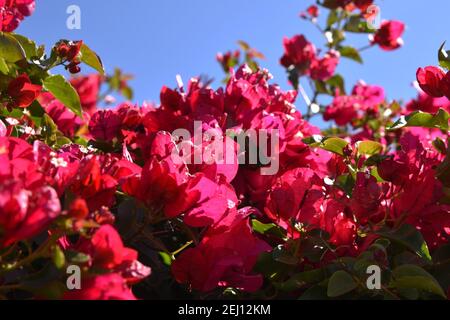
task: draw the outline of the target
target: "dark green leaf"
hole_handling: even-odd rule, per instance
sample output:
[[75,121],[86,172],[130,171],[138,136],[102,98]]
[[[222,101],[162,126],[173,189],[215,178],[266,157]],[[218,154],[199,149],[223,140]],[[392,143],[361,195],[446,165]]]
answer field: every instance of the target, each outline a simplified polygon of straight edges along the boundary
[[127,87],[122,88],[121,93],[126,99],[131,100],[133,99],[133,91],[130,87],[126,86]]
[[328,299],[327,292],[327,288],[323,286],[318,285],[310,288],[303,293],[298,300],[324,300]]
[[293,256],[292,254],[281,245],[274,248],[272,255],[274,260],[281,263],[288,265],[297,265],[298,263],[298,258]]
[[332,137],[330,138],[326,138],[321,142],[320,147],[321,148],[328,151],[335,153],[339,155],[344,156],[344,151],[343,153],[344,148],[348,145],[348,142],[343,139],[336,137]]
[[6,62],[3,58],[0,57],[0,72],[6,75],[7,74],[9,73],[9,68]]
[[6,62],[10,62],[14,63],[21,60],[25,59],[26,55],[24,50],[20,44],[11,34],[0,32],[0,48],[1,56]]
[[391,285],[397,288],[406,289],[416,289],[427,292],[446,298],[446,295],[441,287],[434,277],[423,269],[418,266],[414,265],[402,265],[393,270],[393,282]]
[[45,79],[43,83],[44,88],[53,94],[56,99],[62,103],[78,116],[82,117],[82,111],[79,97],[77,92],[72,86],[65,78],[60,75],[56,75],[54,76],[50,76]]
[[294,275],[288,280],[282,283],[275,285],[279,290],[289,292],[300,289],[306,286],[317,283],[325,279],[326,274],[325,270],[321,269],[314,269],[316,270],[305,271],[301,273],[298,273]]
[[80,49],[82,56],[81,58],[82,62],[88,65],[96,70],[102,75],[105,73],[103,65],[101,60],[99,56],[87,46],[88,45],[83,44]]
[[341,270],[334,273],[329,279],[327,293],[328,297],[335,298],[343,295],[352,291],[357,288],[357,284],[351,275],[345,271]]
[[438,56],[439,63],[441,67],[445,68],[448,70],[450,70],[450,51],[446,51],[445,48],[445,42],[444,42],[439,49]]
[[252,226],[254,231],[265,235],[273,235],[277,237],[282,239],[286,237],[286,231],[280,227],[273,223],[268,224],[264,224],[255,219],[253,220],[252,221]]
[[360,55],[358,50],[350,46],[339,47],[339,51],[341,54],[341,56],[348,58],[355,61],[359,63],[363,63],[363,61]]
[[373,141],[361,141],[356,144],[357,145],[357,149],[360,154],[372,156],[373,155],[379,154],[383,151],[383,147],[380,143]]
[[403,116],[391,127],[387,129],[391,131],[400,129],[406,127],[414,127],[437,128],[443,130],[449,130],[448,122],[450,115],[444,109],[439,109],[439,111],[435,114],[426,113],[421,111],[416,111],[407,116]]
[[310,145],[312,147],[318,147],[322,141],[323,139],[323,137],[319,135],[314,135],[309,137],[308,137],[302,140],[304,143]]
[[405,247],[414,252],[419,256],[429,261],[432,260],[429,252],[427,244],[423,238],[422,234],[414,227],[407,224],[403,224],[400,228],[396,230],[382,231],[376,232],[381,236],[400,244]]
[[369,27],[369,26],[366,19],[364,19],[361,15],[357,14],[355,14],[350,17],[344,27],[344,31],[356,33],[374,33],[372,32],[376,31]]
[[320,94],[325,94],[332,95],[333,93],[327,88],[327,84],[323,81],[319,80],[316,80],[315,83],[315,87],[316,91]]
[[39,57],[38,52],[38,48],[35,42],[29,39],[28,38],[18,34],[12,34],[12,35],[20,44],[24,50],[25,53],[27,58],[30,59],[34,57],[40,58]]
[[326,81],[330,88],[329,87],[329,92],[334,93],[336,89],[339,89],[339,91],[341,94],[345,94],[346,92],[345,87],[345,83],[344,79],[341,75],[337,74],[335,75]]
[[55,245],[53,248],[53,254],[52,258],[55,265],[58,269],[62,269],[65,265],[65,257],[64,253],[61,249],[59,245]]
[[338,15],[337,10],[331,10],[328,16],[327,21],[327,28],[329,28],[335,23],[338,21]]
[[72,250],[68,250],[67,252],[66,250],[66,259],[72,263],[75,264],[83,264],[89,262],[91,258],[90,257],[90,256],[84,253],[78,252]]

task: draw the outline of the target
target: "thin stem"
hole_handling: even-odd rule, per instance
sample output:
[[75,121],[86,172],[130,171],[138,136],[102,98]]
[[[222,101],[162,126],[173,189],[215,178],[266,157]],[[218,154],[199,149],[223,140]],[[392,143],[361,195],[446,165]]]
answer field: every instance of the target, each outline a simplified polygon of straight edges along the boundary
[[188,241],[187,243],[182,246],[182,247],[171,253],[172,256],[176,256],[178,254],[183,251],[192,244],[193,244],[193,241]]
[[367,45],[357,50],[360,52],[362,52],[366,50],[370,49],[374,47],[372,44],[368,44],[370,45]]

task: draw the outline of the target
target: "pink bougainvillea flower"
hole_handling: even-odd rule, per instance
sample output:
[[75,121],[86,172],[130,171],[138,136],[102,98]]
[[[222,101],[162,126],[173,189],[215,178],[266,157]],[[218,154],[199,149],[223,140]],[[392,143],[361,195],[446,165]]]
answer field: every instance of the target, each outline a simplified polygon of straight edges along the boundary
[[310,74],[312,79],[326,81],[334,75],[336,68],[339,62],[340,55],[339,52],[333,50],[326,53],[324,57],[319,59],[317,58],[312,60],[310,68]]
[[377,182],[375,177],[362,173],[358,173],[357,176],[355,186],[352,194],[352,198],[350,202],[350,206],[354,214],[358,219],[361,224],[365,224],[369,221],[376,223],[380,221],[384,218],[384,210],[386,209],[381,206],[381,201],[383,200],[383,196],[387,191],[382,188]]
[[114,273],[108,273],[110,274],[96,275],[83,277],[81,283],[81,290],[76,290],[66,291],[63,297],[66,300],[136,300],[136,298],[127,284],[124,278],[120,274]]
[[320,202],[315,203],[323,196],[321,179],[310,168],[298,168],[285,173],[280,177],[267,198],[265,208],[265,212],[269,217],[275,221],[280,221],[280,219],[287,222],[292,218],[300,219],[302,221],[307,220],[310,215],[313,215],[320,205]]
[[81,198],[77,198],[71,203],[68,211],[68,215],[73,218],[78,219],[83,219],[87,217],[89,213],[89,209],[85,200]]
[[80,97],[81,104],[84,111],[91,115],[96,111],[97,107],[97,100],[99,95],[100,87],[103,81],[103,79],[100,75],[96,74],[91,74],[86,76],[73,78],[71,81],[71,83],[78,93]]
[[121,124],[120,118],[118,114],[113,110],[99,110],[93,114],[91,119],[89,123],[89,132],[95,139],[103,141],[112,141],[114,138],[118,137]]
[[309,17],[312,18],[316,18],[318,17],[320,12],[318,6],[316,5],[312,5],[308,7],[305,12],[301,12],[299,16],[305,19]]
[[382,87],[368,85],[362,81],[359,81],[354,87],[351,95],[340,95],[338,90],[331,104],[326,109],[323,115],[325,121],[334,120],[339,125],[345,125],[350,123],[367,113],[372,114],[377,114],[379,105],[384,102],[385,98],[384,91]]
[[342,126],[351,123],[357,116],[357,112],[356,108],[359,104],[359,99],[353,96],[338,95],[334,97],[332,104],[327,107],[323,115],[324,121],[335,120],[336,124]]
[[7,128],[3,121],[0,120],[0,137],[5,137],[7,134]]
[[450,71],[448,71],[445,76],[441,81],[440,86],[443,93],[448,100],[450,100]]
[[250,213],[248,207],[238,211],[234,210],[225,218],[219,223],[210,228],[201,242],[197,247],[186,250],[176,259],[172,265],[172,271],[176,280],[181,283],[186,284],[197,290],[207,292],[219,287],[226,287],[230,286],[246,291],[253,292],[259,289],[263,282],[262,276],[251,272],[260,254],[270,250],[270,246],[252,234],[251,228],[249,224],[248,216]]
[[91,212],[99,209],[104,206],[109,207],[114,204],[116,187],[118,183],[111,175],[104,173],[105,167],[101,160],[103,160],[98,156],[87,156],[79,163],[79,169],[76,175],[70,183],[70,190],[75,194],[85,199]]
[[32,102],[37,99],[43,87],[39,85],[32,84],[27,74],[23,74],[18,77],[10,82],[8,86],[7,91],[9,95],[13,100],[14,106],[25,108],[31,105]]
[[404,32],[405,28],[404,22],[396,21],[383,21],[379,30],[374,35],[372,43],[380,46],[383,50],[390,51],[400,48],[403,44],[402,36]]
[[61,208],[60,203],[55,190],[50,187],[45,186],[34,189],[26,189],[19,183],[13,183],[2,183],[0,190],[0,230],[3,230],[0,234],[1,244],[6,247],[18,241],[31,238],[46,230],[49,225],[60,213]]
[[232,209],[236,207],[238,201],[233,188],[226,181],[225,177],[220,175],[216,182],[209,179],[201,173],[197,173],[185,186],[181,188],[182,192],[178,196],[173,203],[166,206],[166,214],[170,217],[178,216],[181,213],[185,212],[184,222],[189,225],[196,227],[201,227],[208,226],[219,221],[224,216],[228,209]]
[[0,31],[11,32],[15,30],[19,25],[22,20],[26,17],[32,15],[35,9],[35,0],[0,0]]
[[385,98],[385,93],[383,88],[379,86],[369,85],[362,81],[359,81],[354,87],[351,94],[361,99],[361,103],[363,110],[367,111],[372,110],[376,110],[377,107],[384,102]]
[[14,138],[0,138],[0,246],[9,246],[15,242],[33,237],[46,230],[50,223],[60,214],[61,208],[59,199],[55,190],[44,183],[44,179],[42,175],[39,171],[34,159],[31,146],[23,140]]
[[445,93],[443,92],[441,83],[446,75],[439,67],[429,66],[424,68],[419,68],[416,75],[418,83],[420,87],[424,92],[433,97],[443,97]]
[[311,43],[302,35],[297,35],[291,38],[283,38],[284,54],[280,61],[280,62],[284,67],[288,68],[293,65],[302,73],[305,73],[316,56],[316,50],[315,46]]
[[450,101],[448,98],[444,97],[439,98],[435,98],[423,92],[419,92],[418,97],[412,100],[406,104],[406,111],[411,112],[420,110],[421,111],[431,113],[435,113],[441,108],[450,113]]

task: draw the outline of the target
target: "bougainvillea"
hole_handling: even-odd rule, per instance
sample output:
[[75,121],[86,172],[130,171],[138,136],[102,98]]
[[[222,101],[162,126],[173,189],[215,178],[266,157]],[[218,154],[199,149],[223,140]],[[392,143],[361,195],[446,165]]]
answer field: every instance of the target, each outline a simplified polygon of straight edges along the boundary
[[[106,93],[117,91],[131,101],[130,77],[116,69],[113,75],[106,75],[99,57],[82,41],[59,40],[49,53],[26,37],[13,33],[21,21],[34,12],[35,1],[0,0],[0,259],[0,298],[23,299],[154,299],[158,298],[309,299],[446,299],[449,291],[450,179],[449,117],[450,105],[449,51],[439,48],[439,65],[417,69],[418,98],[405,104],[388,100],[382,87],[359,80],[348,94],[338,67],[342,58],[362,62],[362,53],[345,42],[348,33],[369,35],[366,49],[390,51],[402,47],[403,22],[383,21],[377,30],[368,23],[374,1],[325,1],[302,10],[299,17],[316,25],[327,41],[322,50],[301,34],[283,40],[284,53],[279,62],[285,68],[292,90],[286,91],[273,83],[271,73],[259,65],[264,56],[241,40],[239,50],[216,55],[226,75],[224,86],[216,89],[201,77],[192,78],[185,88],[180,78],[176,87],[162,86],[159,103],[138,106],[128,101],[107,109],[100,106],[112,102]],[[370,288],[367,270],[374,266],[380,269],[379,287]],[[308,121],[321,116],[330,126],[321,130]],[[318,17],[329,11],[326,27],[318,25]],[[57,66],[65,66],[67,77],[52,73]],[[96,70],[96,74],[79,74],[86,65]],[[312,96],[307,95],[304,85],[309,83]],[[298,111],[306,104],[306,113]]]

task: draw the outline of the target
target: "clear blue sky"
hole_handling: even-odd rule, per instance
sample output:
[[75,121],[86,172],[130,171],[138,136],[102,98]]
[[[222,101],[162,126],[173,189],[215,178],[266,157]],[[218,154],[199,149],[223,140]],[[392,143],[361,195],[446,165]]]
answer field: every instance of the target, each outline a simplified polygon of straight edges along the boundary
[[[175,86],[175,74],[181,74],[185,82],[192,76],[206,74],[220,80],[224,76],[214,57],[217,52],[236,48],[236,41],[242,39],[264,53],[267,58],[262,65],[268,68],[282,88],[289,88],[283,68],[277,63],[283,51],[282,37],[302,33],[317,44],[323,45],[323,38],[310,24],[298,18],[298,13],[315,1],[311,0],[159,0],[37,0],[36,12],[21,25],[18,32],[49,46],[61,38],[77,40],[82,39],[101,56],[108,72],[117,66],[135,75],[135,80],[131,83],[135,90],[136,103],[145,100],[158,101],[161,85]],[[341,64],[338,71],[346,76],[348,89],[360,78],[367,82],[384,86],[390,99],[414,97],[416,93],[411,86],[417,67],[437,64],[437,47],[446,40],[450,43],[447,30],[450,5],[449,0],[377,0],[383,19],[398,19],[406,22],[405,47],[395,52],[384,52],[377,48],[364,52],[365,65],[360,65],[350,61]],[[66,8],[73,3],[81,7],[82,14],[82,30],[68,30],[66,26]],[[368,43],[365,35],[356,38],[357,47]],[[301,111],[306,107],[300,99],[297,104]]]

